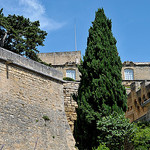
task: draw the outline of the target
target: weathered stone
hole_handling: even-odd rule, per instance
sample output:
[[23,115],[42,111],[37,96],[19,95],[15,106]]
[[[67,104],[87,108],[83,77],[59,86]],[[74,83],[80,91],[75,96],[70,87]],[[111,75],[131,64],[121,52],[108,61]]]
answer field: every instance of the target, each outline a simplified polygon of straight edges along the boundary
[[[74,127],[74,122],[77,118],[76,109],[78,107],[77,102],[74,101],[72,97],[73,94],[77,94],[79,83],[80,82],[68,82],[70,81],[67,82],[63,84],[64,92],[65,108],[66,116],[67,114],[67,119],[71,128],[71,129],[73,133]],[[70,93],[70,95],[66,94],[66,92]]]
[[[34,149],[36,142],[37,144],[36,149],[41,150],[74,150],[75,143],[69,126],[67,120],[64,109],[63,88],[62,74],[55,70],[30,60],[8,51],[0,48],[0,148],[4,143],[4,149],[9,150],[29,150]],[[9,58],[11,61],[6,60]]]
[[131,122],[138,120],[138,119],[145,120],[149,121],[150,119],[149,114],[150,106],[149,108],[150,104],[150,82],[144,81],[142,83],[140,82],[133,82],[131,85],[131,91],[128,95],[127,103],[128,107],[127,111],[126,112],[126,117],[130,119]]

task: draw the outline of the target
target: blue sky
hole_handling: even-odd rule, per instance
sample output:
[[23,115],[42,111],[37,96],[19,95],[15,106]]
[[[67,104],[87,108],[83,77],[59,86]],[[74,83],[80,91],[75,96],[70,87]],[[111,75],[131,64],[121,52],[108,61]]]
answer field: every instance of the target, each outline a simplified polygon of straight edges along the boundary
[[91,22],[94,21],[95,13],[98,9],[103,7],[105,12],[106,16],[112,20],[112,30],[113,34],[117,41],[117,48],[122,61],[145,62],[150,62],[150,1],[146,0],[140,1],[142,0],[4,0],[0,0],[0,7],[4,9],[4,15],[13,14],[22,15],[29,18],[33,21],[40,20],[41,26],[42,29],[47,31],[48,35],[44,43],[46,45],[43,47],[39,47],[40,53],[49,52],[75,51],[75,38],[74,27],[76,23],[77,50],[81,50],[83,56],[84,55],[87,43],[88,31],[91,25]]

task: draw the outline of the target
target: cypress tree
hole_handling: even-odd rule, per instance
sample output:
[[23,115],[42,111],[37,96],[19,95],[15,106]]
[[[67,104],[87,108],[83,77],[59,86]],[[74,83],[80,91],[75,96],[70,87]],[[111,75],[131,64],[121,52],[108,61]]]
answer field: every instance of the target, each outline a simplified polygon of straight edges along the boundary
[[121,111],[126,111],[127,104],[126,103],[126,93],[125,89],[122,85],[122,79],[121,74],[122,64],[119,56],[117,51],[116,42],[117,42],[112,33],[112,29],[111,20],[106,17],[103,9],[99,9],[96,13],[95,19],[92,23],[92,27],[90,27],[89,32],[89,36],[87,42],[87,48],[84,56],[80,66],[79,65],[79,70],[81,74],[81,79],[78,91],[78,95],[75,98],[78,104],[77,115],[77,120],[75,126],[74,134],[77,144],[78,148],[81,150],[90,150],[94,147],[99,145],[97,138],[98,137],[97,122],[102,116],[106,116],[110,114],[114,111],[120,112]]

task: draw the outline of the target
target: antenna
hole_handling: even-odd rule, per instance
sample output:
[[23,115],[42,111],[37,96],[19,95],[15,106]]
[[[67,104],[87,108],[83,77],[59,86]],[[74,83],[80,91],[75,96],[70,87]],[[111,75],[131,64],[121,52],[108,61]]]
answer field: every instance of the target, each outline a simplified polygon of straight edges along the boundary
[[77,51],[77,47],[76,38],[76,19],[75,22],[75,26],[74,28],[75,32],[74,30],[75,34],[75,51]]

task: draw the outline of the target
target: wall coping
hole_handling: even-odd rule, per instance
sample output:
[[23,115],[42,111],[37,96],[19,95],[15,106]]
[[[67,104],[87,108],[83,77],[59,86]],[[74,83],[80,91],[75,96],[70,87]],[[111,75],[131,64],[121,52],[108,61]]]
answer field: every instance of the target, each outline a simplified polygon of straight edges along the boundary
[[148,81],[149,83],[150,80],[122,80],[122,82],[139,82]]
[[143,107],[147,105],[150,105],[150,98],[148,99],[144,102],[143,103],[141,106]]
[[77,51],[68,51],[58,52],[54,52],[42,53],[38,53],[38,55],[42,54],[43,56],[43,54],[47,55],[47,54],[51,55],[56,54],[63,54],[76,53],[80,53],[81,55],[81,51],[79,50]]
[[7,64],[13,64],[31,71],[41,74],[54,79],[55,80],[57,80],[63,83],[65,82],[62,80],[63,76],[63,74],[59,71],[51,67],[49,67],[45,65],[32,60],[24,57],[15,53],[0,47],[0,60],[6,61]]
[[150,66],[150,62],[134,62],[130,61],[126,61],[122,63],[123,65],[123,67],[130,67],[143,66]]

